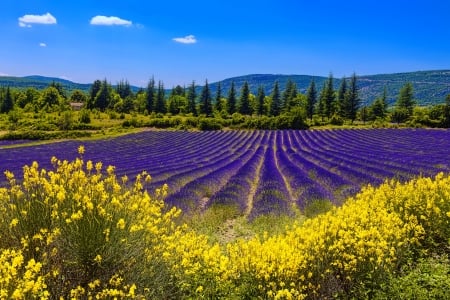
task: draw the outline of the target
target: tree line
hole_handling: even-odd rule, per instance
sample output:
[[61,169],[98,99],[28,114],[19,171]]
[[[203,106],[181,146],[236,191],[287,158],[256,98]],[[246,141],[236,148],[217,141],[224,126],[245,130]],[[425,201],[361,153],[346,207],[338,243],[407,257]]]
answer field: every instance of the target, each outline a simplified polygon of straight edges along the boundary
[[[137,113],[154,116],[177,115],[221,119],[231,118],[236,115],[257,118],[263,117],[279,121],[290,118],[290,122],[301,122],[294,127],[304,127],[308,125],[323,125],[328,124],[341,125],[347,122],[351,124],[357,121],[364,122],[390,122],[401,123],[414,121],[426,126],[441,127],[450,127],[450,95],[445,99],[445,103],[425,108],[416,108],[412,83],[406,83],[399,92],[395,106],[388,107],[386,90],[369,105],[362,105],[359,93],[356,73],[348,78],[343,78],[338,89],[334,90],[334,79],[331,73],[320,90],[316,86],[315,80],[311,81],[305,94],[299,92],[295,82],[288,80],[285,89],[281,91],[278,81],[274,82],[270,94],[266,96],[264,86],[259,86],[256,94],[251,94],[248,82],[244,82],[239,92],[233,82],[226,92],[218,82],[216,92],[212,93],[207,79],[200,90],[194,81],[187,87],[176,86],[167,93],[163,82],[151,78],[146,87],[134,93],[128,81],[123,80],[113,86],[106,79],[94,81],[88,93],[78,90],[73,91],[69,97],[60,83],[51,83],[46,89],[39,91],[33,88],[22,90],[0,87],[0,113],[8,113],[15,110],[31,111],[65,111],[71,109],[71,103],[82,103],[84,110],[112,111],[119,113]],[[283,127],[290,127],[288,123]]]

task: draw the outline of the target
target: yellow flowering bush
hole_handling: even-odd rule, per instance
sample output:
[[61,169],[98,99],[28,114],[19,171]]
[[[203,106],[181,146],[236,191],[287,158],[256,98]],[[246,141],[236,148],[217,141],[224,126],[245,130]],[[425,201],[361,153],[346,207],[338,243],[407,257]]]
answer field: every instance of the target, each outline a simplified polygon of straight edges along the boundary
[[369,186],[339,207],[300,223],[294,220],[284,233],[274,235],[266,234],[218,244],[210,242],[209,237],[196,232],[177,220],[180,209],[165,207],[163,199],[169,187],[163,185],[152,198],[145,190],[145,184],[151,177],[144,172],[131,182],[127,177],[116,178],[114,167],[83,160],[84,148],[80,146],[78,158],[69,162],[52,158],[53,170],[40,169],[37,162],[25,167],[23,179],[17,180],[11,172],[4,173],[10,185],[0,191],[0,298],[23,299],[37,298],[42,299],[318,299],[338,297],[347,298],[370,298],[388,278],[392,278],[405,262],[414,260],[430,252],[449,252],[450,241],[450,177],[440,173],[434,178],[420,178],[404,183],[391,180],[376,188]]
[[441,245],[437,249],[449,249],[450,207],[450,177],[439,173],[434,179],[420,178],[404,184],[392,180],[376,188],[369,186],[353,198],[347,200],[343,206],[308,220],[301,224],[295,224],[283,234],[269,237],[265,236],[228,243],[220,251],[218,245],[210,245],[198,236],[179,240],[173,251],[173,257],[177,263],[173,264],[185,291],[190,297],[225,298],[317,299],[339,297],[370,298],[390,274],[395,274],[399,267],[408,260],[413,259],[430,245]]
[[[151,177],[143,171],[132,184],[126,178],[117,178],[114,173],[114,167],[108,166],[105,173],[101,163],[85,162],[82,157],[85,148],[79,147],[80,157],[70,162],[52,158],[53,170],[40,169],[37,162],[24,167],[23,180],[17,180],[11,172],[5,172],[10,187],[0,189],[0,250],[21,251],[24,261],[36,260],[42,267],[41,273],[47,285],[46,289],[50,294],[70,298],[75,298],[96,295],[101,298],[116,297],[128,298],[131,294],[138,295],[150,294],[170,283],[162,258],[164,240],[182,228],[172,222],[181,212],[176,209],[165,209],[162,198],[167,191],[167,185],[158,190],[159,196],[151,198],[144,188]],[[111,283],[112,277],[121,278],[120,285]]]

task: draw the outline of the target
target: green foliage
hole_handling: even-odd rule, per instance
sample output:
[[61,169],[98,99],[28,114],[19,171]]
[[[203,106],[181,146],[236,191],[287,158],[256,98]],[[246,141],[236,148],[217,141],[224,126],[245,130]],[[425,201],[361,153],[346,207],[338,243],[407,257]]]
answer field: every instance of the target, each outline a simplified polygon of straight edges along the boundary
[[232,81],[231,84],[231,86],[228,93],[227,100],[227,110],[229,115],[231,115],[235,113],[237,111],[236,106],[236,94],[234,81]]
[[91,114],[90,110],[86,109],[81,109],[79,115],[79,122],[84,124],[88,124],[91,123]]
[[359,95],[359,89],[357,85],[357,78],[355,73],[354,73],[351,78],[349,86],[345,97],[344,106],[343,111],[344,109],[344,115],[348,118],[353,122],[356,119],[357,113],[359,109],[361,101]]
[[68,111],[64,111],[61,115],[58,121],[58,126],[60,130],[68,131],[69,130],[72,128],[74,122],[73,117],[73,112],[69,110]]
[[281,101],[280,97],[279,84],[277,80],[274,84],[273,89],[271,96],[270,108],[269,113],[270,116],[278,116],[281,112]]
[[441,256],[422,259],[415,263],[411,263],[403,267],[398,276],[391,276],[387,284],[383,286],[380,290],[376,291],[373,299],[415,299],[419,300],[434,299],[449,299],[450,283],[450,260],[445,256]]
[[413,114],[413,110],[415,105],[415,100],[413,99],[414,95],[413,87],[411,83],[407,82],[400,90],[396,104],[396,108],[402,109],[403,110],[408,113],[407,114],[408,119]]
[[329,200],[323,199],[315,199],[311,201],[305,206],[305,207],[303,211],[304,215],[308,218],[312,218],[317,216],[317,215],[325,213],[331,210],[334,206]]
[[251,115],[252,113],[252,111],[250,105],[250,94],[249,87],[247,82],[244,82],[244,85],[242,86],[239,101],[239,113],[243,115]]
[[200,114],[202,114],[208,117],[212,116],[213,109],[212,106],[212,102],[211,93],[208,85],[208,81],[206,80],[204,87],[202,89],[200,97]]
[[199,119],[198,128],[201,130],[218,130],[222,129],[222,125],[219,121],[218,119],[212,118],[201,118]]

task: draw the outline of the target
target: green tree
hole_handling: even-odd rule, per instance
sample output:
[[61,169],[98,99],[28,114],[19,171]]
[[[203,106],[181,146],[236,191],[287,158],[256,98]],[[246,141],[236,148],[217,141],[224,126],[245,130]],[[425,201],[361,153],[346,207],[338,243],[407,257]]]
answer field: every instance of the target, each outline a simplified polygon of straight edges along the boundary
[[264,115],[265,113],[265,95],[264,88],[261,84],[258,88],[257,97],[256,95],[257,111],[257,115],[260,116]]
[[71,95],[70,98],[70,102],[79,103],[85,103],[85,105],[87,101],[87,97],[86,95],[83,91],[79,90],[74,90]]
[[147,85],[146,92],[145,109],[146,109],[148,113],[150,113],[154,111],[155,101],[155,81],[153,77],[152,77],[148,83]]
[[227,108],[228,114],[232,115],[232,114],[236,112],[236,94],[234,81],[232,81],[231,84],[230,91],[229,89],[227,100]]
[[280,115],[281,111],[281,102],[279,89],[279,85],[278,81],[275,81],[273,90],[271,96],[271,101],[270,110],[269,112],[270,116],[276,116]]
[[96,97],[102,86],[102,82],[99,80],[95,80],[93,84],[92,84],[89,92],[89,96],[87,106],[88,109],[92,109],[92,108],[96,107]]
[[370,108],[371,116],[372,114],[373,119],[379,118],[383,119],[386,117],[387,113],[387,99],[386,101],[387,96],[387,92],[386,88],[385,88],[382,96],[374,101]]
[[333,80],[333,76],[330,72],[328,79],[325,83],[324,87],[321,92],[321,97],[320,97],[323,102],[324,109],[323,110],[323,114],[329,119],[334,112],[335,100],[335,94],[333,84],[334,78]]
[[167,111],[165,99],[165,93],[164,86],[161,80],[158,83],[158,87],[156,97],[155,107],[154,111],[157,113],[160,113],[165,114]]
[[241,89],[241,91],[239,101],[239,113],[243,114],[244,115],[251,115],[252,111],[251,112],[250,101],[250,95],[249,86],[247,81],[245,81]]
[[292,107],[296,106],[295,100],[296,98],[298,93],[296,85],[291,79],[288,79],[287,84],[286,82],[286,87],[282,94],[282,110],[286,112],[290,110]]
[[209,87],[208,81],[206,80],[201,92],[200,99],[200,114],[203,114],[209,117],[212,116],[212,100],[211,93]]
[[407,112],[408,118],[413,115],[413,111],[415,104],[415,102],[413,98],[414,90],[413,92],[413,87],[412,83],[408,82],[401,88],[396,104],[396,108],[405,109]]
[[350,119],[352,123],[356,118],[358,110],[360,106],[361,101],[359,97],[359,93],[357,85],[357,78],[355,73],[353,73],[352,78],[351,76],[350,83],[348,89],[346,93],[344,108],[345,110],[345,116]]
[[128,97],[132,97],[133,95],[130,84],[129,83],[127,80],[121,80],[116,86],[116,90],[117,94],[122,98],[120,99],[125,99]]
[[13,108],[14,106],[14,102],[10,89],[10,87],[8,86],[5,91],[4,96],[0,104],[0,113],[6,113],[10,112]]
[[324,82],[323,88],[322,89],[320,93],[319,100],[317,106],[317,112],[321,118],[323,123],[325,117],[327,116],[326,103],[327,99],[326,98],[326,92],[327,82]]
[[195,116],[197,116],[196,97],[197,98],[195,82],[193,81],[188,90],[187,95],[187,108],[186,112],[188,113],[192,113]]
[[100,89],[97,94],[94,101],[95,105],[95,107],[101,110],[102,111],[106,110],[110,104],[112,99],[111,91],[111,87],[109,83],[108,83],[105,78],[101,83],[101,85]]
[[65,100],[67,99],[66,92],[64,88],[60,82],[58,82],[52,81],[52,82],[49,86],[49,87],[53,87],[58,90],[59,95]]
[[60,95],[57,89],[53,87],[47,87],[41,94],[40,101],[40,107],[42,108],[46,107],[51,108],[55,106],[59,105],[62,100]]
[[218,82],[217,87],[216,95],[215,100],[215,110],[219,112],[221,112],[223,110],[222,95],[222,91],[221,82]]
[[345,77],[343,77],[340,84],[337,95],[335,106],[335,112],[337,112],[339,116],[343,118],[346,117],[345,112],[346,99],[345,99],[347,91],[347,81]]
[[317,92],[314,79],[312,79],[309,86],[307,90],[306,99],[306,114],[308,118],[312,121],[317,100]]

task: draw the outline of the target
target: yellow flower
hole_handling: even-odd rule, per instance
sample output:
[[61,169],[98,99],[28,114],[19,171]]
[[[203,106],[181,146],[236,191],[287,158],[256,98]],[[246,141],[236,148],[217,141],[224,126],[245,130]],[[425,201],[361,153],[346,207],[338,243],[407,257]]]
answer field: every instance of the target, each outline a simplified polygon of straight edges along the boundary
[[94,259],[95,262],[100,263],[102,260],[102,256],[98,254],[97,254],[95,258]]
[[123,230],[125,227],[126,222],[125,221],[122,217],[117,223],[116,227],[117,225],[117,229],[118,228]]
[[85,153],[85,149],[83,145],[80,145],[78,148],[78,152],[81,156],[82,155]]
[[9,225],[11,227],[9,228],[13,228],[18,224],[19,220],[16,218],[12,219],[12,220]]

